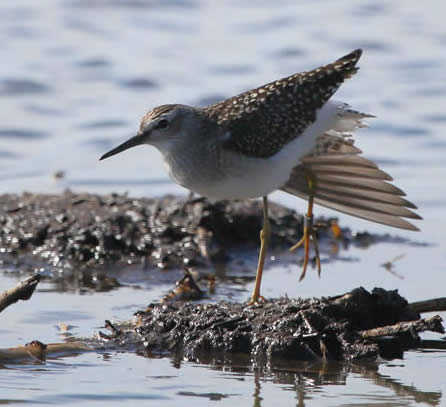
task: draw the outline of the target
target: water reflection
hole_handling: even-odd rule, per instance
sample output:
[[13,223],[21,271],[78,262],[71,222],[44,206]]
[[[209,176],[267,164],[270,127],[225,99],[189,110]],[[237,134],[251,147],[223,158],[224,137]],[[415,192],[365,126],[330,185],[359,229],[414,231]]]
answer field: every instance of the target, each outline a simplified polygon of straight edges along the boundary
[[7,96],[23,96],[29,94],[43,94],[49,92],[49,87],[45,84],[33,80],[27,79],[22,79],[11,78],[7,79],[0,79],[0,96],[4,97]]
[[[295,393],[296,406],[303,406],[310,400],[319,398],[322,388],[329,386],[347,386],[348,378],[354,377],[367,380],[377,387],[392,391],[390,396],[377,393],[375,397],[375,402],[391,401],[401,403],[396,405],[410,405],[414,401],[418,403],[426,403],[433,406],[441,405],[442,392],[426,392],[413,385],[404,385],[394,378],[379,373],[379,365],[373,362],[357,363],[315,362],[311,363],[305,362],[293,362],[285,361],[271,365],[267,363],[260,364],[252,368],[249,359],[225,357],[225,360],[201,360],[197,363],[203,363],[213,370],[225,372],[225,377],[235,380],[252,377],[252,384],[253,406],[258,407],[262,406],[262,402],[265,397],[262,393],[262,386],[264,382],[270,382],[281,385],[282,390]],[[353,405],[366,406],[370,405],[369,401]],[[176,368],[182,368],[177,359],[174,363]],[[227,392],[226,397],[231,395]]]
[[[324,401],[324,394],[336,394],[336,405],[370,406],[370,402],[391,406],[407,406],[422,403],[432,406],[440,406],[443,395],[441,391],[426,391],[413,384],[404,384],[394,377],[379,372],[382,366],[404,366],[404,361],[393,363],[383,361],[380,365],[373,362],[356,363],[314,362],[285,362],[270,364],[266,361],[255,361],[254,366],[246,355],[223,355],[219,358],[204,358],[193,362],[185,361],[180,353],[168,358],[162,355],[154,355],[136,360],[130,355],[122,355],[107,351],[102,351],[102,362],[89,363],[85,364],[85,360],[92,357],[81,353],[76,353],[69,357],[51,357],[43,365],[32,360],[28,364],[5,365],[0,368],[23,373],[39,372],[44,373],[70,371],[72,366],[96,368],[121,369],[126,366],[133,366],[137,370],[145,366],[144,359],[149,360],[152,367],[150,375],[135,376],[133,386],[126,392],[116,393],[117,399],[126,400],[145,399],[140,392],[135,391],[132,396],[132,387],[136,388],[143,385],[150,398],[155,400],[166,399],[178,404],[188,399],[204,399],[213,401],[251,399],[251,403],[243,404],[258,407],[270,405],[273,400],[291,405],[290,400],[297,406],[306,406],[309,402],[324,405],[332,405]],[[61,404],[77,400],[109,400],[108,392],[101,392],[99,382],[99,390],[94,395],[84,392],[81,385],[76,394],[63,392],[56,396],[41,396],[41,402],[56,401]],[[219,374],[210,376],[207,382],[197,382],[196,377],[201,375],[202,370],[211,370]],[[108,386],[113,386],[118,377],[111,374],[108,381]],[[348,390],[352,382],[358,386],[356,390]],[[0,400],[16,402],[20,400],[8,398]],[[360,395],[363,390],[369,391],[367,397]],[[272,391],[271,383],[280,393]],[[86,383],[90,382],[87,375]]]
[[148,89],[152,89],[158,87],[158,84],[154,81],[151,80],[144,77],[145,78],[135,78],[123,79],[118,82],[120,86],[133,90],[138,90],[143,91]]
[[[101,131],[105,130],[109,128],[114,128],[125,127],[128,123],[123,120],[119,120],[111,118],[109,119],[97,120],[81,124],[79,127],[80,129],[91,130],[97,130]],[[100,138],[98,139],[91,139],[86,142],[92,144],[99,140],[103,140]]]
[[30,139],[38,139],[48,137],[48,134],[43,133],[45,132],[38,131],[34,129],[0,129],[0,138],[10,138],[14,139],[14,141]]

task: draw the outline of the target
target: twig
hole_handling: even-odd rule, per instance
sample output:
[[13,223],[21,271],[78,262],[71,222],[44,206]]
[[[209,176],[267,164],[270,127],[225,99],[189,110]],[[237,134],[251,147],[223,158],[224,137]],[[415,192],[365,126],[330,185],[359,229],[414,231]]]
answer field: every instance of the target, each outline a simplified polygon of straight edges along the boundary
[[446,298],[444,297],[442,298],[438,298],[427,300],[415,302],[409,304],[409,307],[416,312],[420,313],[433,312],[437,312],[446,311]]
[[40,280],[40,274],[36,274],[26,280],[22,281],[14,287],[3,292],[0,296],[0,312],[1,312],[10,305],[20,300],[28,300],[32,295],[36,287]]
[[446,350],[446,341],[444,340],[421,340],[417,348],[427,349],[431,349]]
[[32,341],[23,346],[19,346],[14,348],[0,349],[0,363],[16,363],[29,361],[33,362],[37,361],[44,362],[47,357],[55,357],[70,356],[85,352],[94,350],[95,349],[82,342],[57,343],[49,344],[44,344],[38,341]]
[[437,315],[430,318],[407,322],[402,322],[392,325],[365,330],[359,332],[363,338],[370,338],[386,336],[402,335],[403,334],[413,332],[431,331],[440,333],[444,333],[444,329],[442,325],[442,318]]
[[121,335],[121,331],[112,324],[111,321],[107,320],[105,320],[105,328],[111,331],[114,337]]

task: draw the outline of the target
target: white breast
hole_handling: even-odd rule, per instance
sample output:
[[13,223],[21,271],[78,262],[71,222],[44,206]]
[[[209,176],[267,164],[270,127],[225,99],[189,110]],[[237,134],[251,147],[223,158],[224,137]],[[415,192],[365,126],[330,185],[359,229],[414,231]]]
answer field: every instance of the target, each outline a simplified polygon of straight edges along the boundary
[[300,163],[300,159],[310,153],[316,145],[316,140],[321,134],[335,126],[339,107],[342,103],[333,101],[328,103],[318,111],[315,122],[306,129],[304,133],[286,145],[275,155],[266,159],[246,157],[234,152],[228,152],[225,157],[224,167],[227,176],[217,182],[195,185],[195,192],[213,199],[240,199],[257,198],[268,194],[282,187],[288,180],[292,169]]
[[189,154],[185,154],[184,150],[179,154],[163,154],[171,177],[175,182],[192,191],[209,198],[219,200],[256,198],[267,195],[283,186],[289,178],[292,169],[300,163],[300,159],[311,152],[316,145],[316,138],[335,125],[340,102],[329,102],[318,111],[315,122],[306,129],[304,133],[284,146],[278,153],[271,157],[265,159],[244,156],[239,153],[228,151],[217,158],[208,160],[202,157],[197,157],[192,161]]

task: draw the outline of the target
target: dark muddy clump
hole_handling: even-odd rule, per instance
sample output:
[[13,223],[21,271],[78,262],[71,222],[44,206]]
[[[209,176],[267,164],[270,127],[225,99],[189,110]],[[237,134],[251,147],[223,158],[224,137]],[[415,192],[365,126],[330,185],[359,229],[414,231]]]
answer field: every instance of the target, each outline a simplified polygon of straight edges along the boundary
[[[419,340],[417,332],[424,330],[443,332],[440,317],[424,320],[408,306],[408,302],[395,291],[375,289],[370,293],[361,287],[343,296],[317,299],[282,299],[271,301],[255,306],[224,302],[214,304],[172,303],[153,305],[143,312],[137,313],[136,327],[130,330],[135,333],[131,337],[143,344],[146,352],[152,353],[179,352],[189,359],[207,358],[216,354],[247,354],[253,357],[265,357],[269,359],[306,360],[324,359],[329,360],[375,359],[379,356],[393,357],[400,356],[405,349],[416,346]],[[389,331],[396,339],[390,348],[380,337],[390,336],[384,332],[376,334],[375,327],[391,327]],[[116,339],[122,343],[126,341],[124,333],[120,332]],[[400,321],[406,322],[399,326]]]
[[[126,195],[110,195],[76,194],[69,191],[59,195],[45,195],[25,193],[21,195],[0,195],[0,246],[3,250],[0,256],[19,259],[31,254],[33,258],[59,269],[96,267],[107,264],[122,264],[141,263],[160,268],[208,265],[210,260],[225,261],[231,248],[251,250],[255,255],[258,248],[260,231],[262,224],[262,210],[260,201],[238,201],[211,203],[203,198],[190,200],[186,202],[171,196],[155,199],[131,198]],[[292,210],[271,203],[270,213],[272,228],[272,246],[286,250],[297,241],[302,232],[302,217]],[[321,237],[332,235],[329,222],[324,222],[319,231]]]

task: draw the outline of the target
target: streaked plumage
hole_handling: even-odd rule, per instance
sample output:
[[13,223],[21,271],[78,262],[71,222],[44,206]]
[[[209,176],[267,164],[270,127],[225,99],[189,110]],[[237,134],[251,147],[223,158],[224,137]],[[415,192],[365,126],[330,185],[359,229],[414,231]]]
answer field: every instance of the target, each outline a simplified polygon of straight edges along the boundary
[[356,51],[332,63],[308,72],[298,73],[282,79],[278,80],[204,108],[205,114],[219,126],[223,127],[232,135],[225,143],[225,147],[248,156],[266,158],[275,154],[291,141],[302,134],[306,128],[316,120],[316,113],[328,100],[345,80],[350,77],[359,69],[355,67],[362,53],[361,49]]
[[407,230],[418,230],[408,219],[421,219],[413,210],[416,206],[404,198],[404,192],[390,183],[391,177],[361,155],[362,151],[354,145],[353,134],[357,128],[367,127],[364,120],[374,116],[356,111],[344,103],[331,100],[332,96],[343,82],[358,71],[357,64],[362,52],[358,49],[332,63],[313,70],[292,75],[203,108],[198,108],[177,104],[157,106],[143,117],[138,134],[101,157],[103,159],[140,144],[151,144],[161,152],[172,180],[190,190],[213,199],[243,199],[263,197],[264,207],[264,226],[261,235],[261,247],[255,288],[250,302],[256,302],[260,298],[260,285],[269,233],[267,194],[279,189],[309,201],[304,237],[294,248],[304,244],[305,254],[302,278],[308,262],[310,237],[314,242],[318,259],[317,240],[312,225],[312,202],[364,219]]

